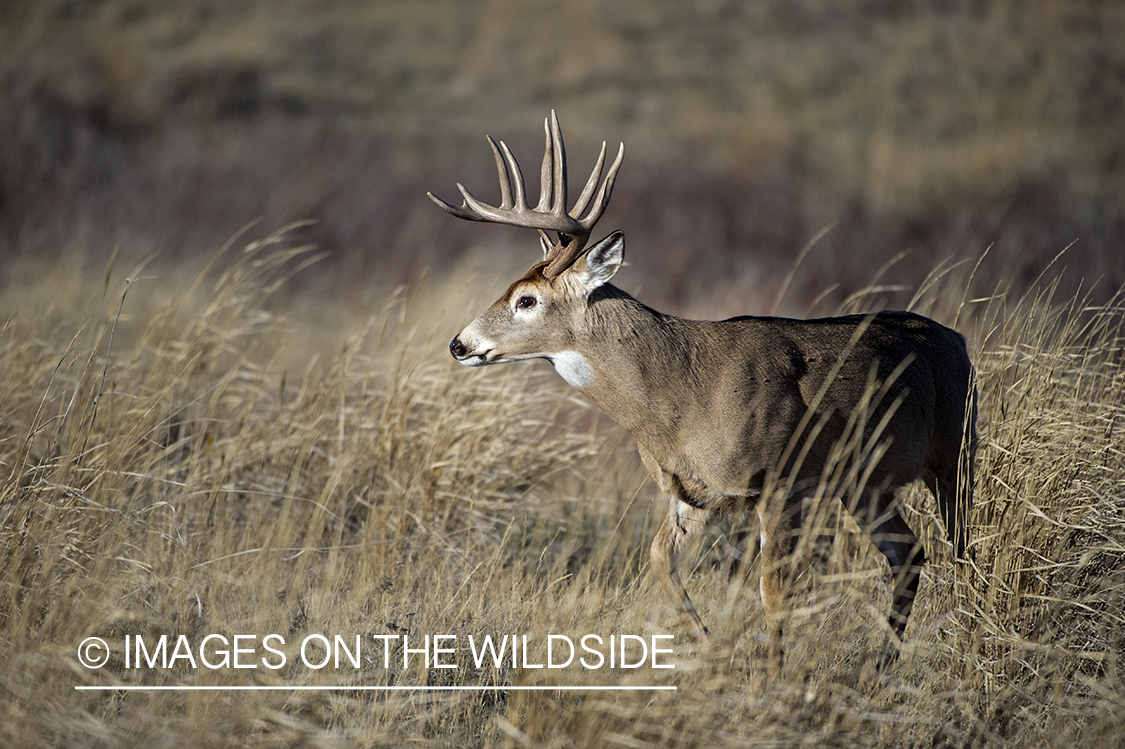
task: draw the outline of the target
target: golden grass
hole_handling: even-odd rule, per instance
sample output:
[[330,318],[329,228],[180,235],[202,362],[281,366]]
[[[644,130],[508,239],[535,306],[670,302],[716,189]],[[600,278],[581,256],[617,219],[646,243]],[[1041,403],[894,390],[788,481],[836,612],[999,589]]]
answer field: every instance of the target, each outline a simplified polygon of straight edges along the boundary
[[[385,669],[371,635],[486,635],[676,634],[674,613],[647,569],[647,546],[663,508],[624,438],[541,367],[516,366],[469,372],[449,360],[435,310],[457,311],[459,326],[483,300],[446,281],[391,294],[377,307],[283,284],[311,255],[279,234],[194,269],[149,266],[95,273],[23,261],[0,294],[6,314],[0,347],[0,742],[12,746],[790,746],[1114,745],[1125,741],[1125,685],[1117,663],[1125,642],[1125,461],[1120,434],[1125,398],[1120,309],[1052,299],[1049,288],[1018,298],[967,299],[970,282],[939,278],[915,305],[970,333],[982,391],[981,442],[972,530],[973,564],[955,571],[925,490],[909,493],[932,550],[903,656],[892,669],[875,670],[889,597],[883,561],[835,507],[823,507],[809,532],[834,531],[810,546],[811,563],[797,581],[786,638],[787,665],[778,684],[765,684],[764,623],[752,568],[739,575],[716,551],[726,539],[712,533],[688,557],[692,594],[718,642],[702,653],[676,638],[673,670],[475,669],[462,646],[454,669],[403,667],[399,650]],[[126,636],[198,642],[210,633],[285,637],[283,669],[127,668],[120,645]],[[677,692],[368,692],[356,691],[78,692],[75,685],[357,686],[386,685],[677,685]],[[362,667],[311,669],[300,664],[295,645],[310,634],[364,638]],[[101,670],[80,666],[77,647],[89,635],[106,638],[115,652]]]

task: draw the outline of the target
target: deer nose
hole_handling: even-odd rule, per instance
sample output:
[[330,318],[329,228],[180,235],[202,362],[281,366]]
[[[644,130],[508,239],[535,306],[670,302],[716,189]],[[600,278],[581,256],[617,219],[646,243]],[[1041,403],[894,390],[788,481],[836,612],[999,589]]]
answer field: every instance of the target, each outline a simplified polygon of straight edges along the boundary
[[463,358],[467,352],[463,343],[456,337],[449,343],[449,348],[451,353],[454,358],[459,359]]

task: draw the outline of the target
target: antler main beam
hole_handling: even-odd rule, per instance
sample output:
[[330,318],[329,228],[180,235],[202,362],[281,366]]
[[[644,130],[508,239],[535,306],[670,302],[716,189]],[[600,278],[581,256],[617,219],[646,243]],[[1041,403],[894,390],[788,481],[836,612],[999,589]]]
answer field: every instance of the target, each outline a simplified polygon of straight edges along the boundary
[[[464,199],[460,208],[444,201],[431,193],[426,193],[436,204],[452,215],[462,219],[503,224],[538,229],[549,249],[544,274],[551,278],[555,277],[576,260],[608,203],[618,170],[622,162],[624,148],[622,143],[615,160],[603,180],[602,175],[606,154],[606,145],[604,141],[596,164],[571,212],[567,210],[567,174],[564,144],[556,112],[552,110],[550,118],[544,122],[545,148],[541,171],[540,199],[534,209],[527,204],[523,176],[517,161],[503,140],[498,144],[489,136],[488,141],[493,152],[501,191],[500,206],[492,206],[476,199],[461,183],[456,184]],[[553,243],[545,232],[558,232],[559,240]]]

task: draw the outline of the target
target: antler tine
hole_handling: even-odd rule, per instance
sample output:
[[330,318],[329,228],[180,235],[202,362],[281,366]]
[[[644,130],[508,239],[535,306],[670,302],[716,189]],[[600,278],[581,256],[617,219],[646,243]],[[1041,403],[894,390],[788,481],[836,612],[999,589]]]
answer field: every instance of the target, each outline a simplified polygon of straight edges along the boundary
[[[500,186],[502,199],[499,208],[503,210],[510,209],[513,205],[510,185],[509,172],[505,165],[499,149],[494,139],[490,136],[486,136],[493,153],[498,175]],[[517,180],[519,174],[517,168]]]
[[585,186],[572,210],[574,216],[581,216],[594,192],[600,180],[606,154],[606,144],[604,140],[595,166]]
[[551,122],[551,133],[553,144],[553,156],[555,164],[554,202],[552,213],[560,218],[565,216],[572,219],[567,212],[567,171],[564,145],[556,112],[552,109],[550,118]]
[[524,213],[529,210],[526,202],[524,184],[522,173],[517,161],[505,143],[501,140],[500,144],[511,175],[514,179],[514,193],[512,197],[512,206],[517,214]]
[[539,212],[546,212],[550,207],[553,195],[551,180],[554,162],[552,158],[553,154],[551,135],[548,120],[544,118],[545,143],[544,154],[541,169],[541,182],[540,199],[535,210]]
[[[451,215],[466,220],[485,222],[492,221],[492,219],[479,215],[469,210],[467,204],[463,203],[462,207],[458,207],[446,202],[431,192],[427,192],[427,196],[437,205]],[[458,182],[457,186],[460,191],[464,192],[465,188]]]
[[[594,202],[586,216],[578,221],[588,233],[593,227],[601,217],[608,203],[618,171],[623,161],[624,147],[622,142],[619,147],[618,153],[598,191]],[[576,209],[576,213],[581,212]],[[601,163],[599,159],[599,168]]]

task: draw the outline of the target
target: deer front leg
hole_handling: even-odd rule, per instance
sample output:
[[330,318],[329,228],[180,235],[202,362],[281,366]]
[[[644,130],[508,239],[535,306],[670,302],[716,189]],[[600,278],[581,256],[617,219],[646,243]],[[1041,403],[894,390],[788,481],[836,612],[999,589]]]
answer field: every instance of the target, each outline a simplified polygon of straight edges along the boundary
[[763,497],[758,506],[761,540],[761,569],[760,592],[767,620],[768,647],[767,668],[768,678],[772,681],[779,675],[783,659],[782,640],[782,622],[785,598],[785,580],[783,569],[793,548],[794,536],[801,526],[801,498],[788,498],[782,493],[776,493],[768,500]]
[[707,643],[707,630],[696,610],[676,569],[679,554],[688,538],[710,523],[711,511],[695,508],[672,496],[668,515],[654,538],[651,548],[651,559],[653,571],[667,593],[673,606],[681,616],[690,638],[698,642]]

